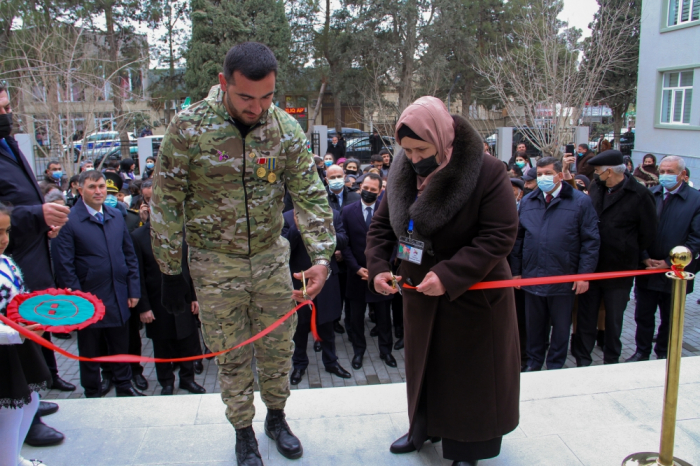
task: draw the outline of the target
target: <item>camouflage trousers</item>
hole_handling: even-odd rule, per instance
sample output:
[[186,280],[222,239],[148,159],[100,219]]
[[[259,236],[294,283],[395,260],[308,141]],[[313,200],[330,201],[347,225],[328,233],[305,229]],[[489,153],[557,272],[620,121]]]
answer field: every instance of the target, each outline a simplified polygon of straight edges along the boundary
[[[293,287],[288,264],[290,253],[289,243],[281,237],[265,251],[249,257],[228,255],[203,249],[190,248],[190,271],[200,305],[200,318],[205,342],[211,351],[215,352],[232,347],[265,329],[294,307],[291,295]],[[283,409],[290,392],[289,374],[293,349],[293,340],[297,319],[295,314],[269,334],[253,343],[217,357],[218,374],[223,402],[227,405],[226,416],[236,429],[252,425],[255,409],[253,404],[254,392],[254,378],[251,366],[253,356],[255,356],[261,396],[268,409]]]

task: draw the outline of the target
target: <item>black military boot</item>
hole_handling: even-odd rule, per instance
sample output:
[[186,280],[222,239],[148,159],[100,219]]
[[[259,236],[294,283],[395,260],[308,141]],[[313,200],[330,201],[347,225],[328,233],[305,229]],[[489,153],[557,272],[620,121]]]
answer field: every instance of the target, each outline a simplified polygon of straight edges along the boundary
[[299,440],[291,431],[285,419],[285,415],[283,410],[270,410],[269,408],[265,422],[265,432],[267,436],[274,440],[279,453],[289,459],[297,459],[301,457],[303,453],[303,449]]
[[264,466],[258,449],[258,445],[253,428],[250,426],[242,429],[236,429],[236,457],[238,466]]

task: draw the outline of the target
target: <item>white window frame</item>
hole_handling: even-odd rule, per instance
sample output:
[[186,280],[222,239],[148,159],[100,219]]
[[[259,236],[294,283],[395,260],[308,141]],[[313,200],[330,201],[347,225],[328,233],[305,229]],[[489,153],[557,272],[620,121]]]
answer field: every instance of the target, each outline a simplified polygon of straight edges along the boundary
[[[662,81],[661,85],[660,102],[660,118],[659,120],[661,124],[685,125],[690,125],[692,116],[690,112],[692,111],[692,97],[693,83],[695,79],[694,70],[684,70],[664,72],[661,77]],[[668,121],[664,121],[664,105],[666,92],[670,92],[670,102],[668,108]],[[677,95],[681,93],[680,103],[681,107],[679,112],[680,120],[675,120],[674,117],[676,113]],[[686,73],[691,73],[691,81],[689,85],[682,85],[682,75]],[[675,86],[671,86],[671,82],[667,87],[667,76],[669,81],[675,73],[677,76],[677,81]],[[686,114],[686,105],[691,107],[687,112],[687,119],[685,118]],[[690,91],[690,96],[687,95]]]
[[[667,5],[667,16],[666,27],[670,28],[675,27],[700,20],[700,0],[668,0]],[[687,18],[683,20],[683,15],[684,11],[688,14]],[[673,14],[672,8],[676,9],[675,15]],[[684,10],[684,5],[687,5],[687,10]],[[692,16],[697,13],[697,18]]]

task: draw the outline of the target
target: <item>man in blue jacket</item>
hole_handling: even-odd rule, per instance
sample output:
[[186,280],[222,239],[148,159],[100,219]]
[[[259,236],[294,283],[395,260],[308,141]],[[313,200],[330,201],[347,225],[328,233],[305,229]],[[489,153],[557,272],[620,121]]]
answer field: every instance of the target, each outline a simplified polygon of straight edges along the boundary
[[[537,162],[537,180],[538,188],[523,198],[520,204],[520,220],[517,238],[511,258],[511,266],[514,278],[528,278],[576,274],[593,273],[597,264],[600,240],[597,224],[598,218],[589,198],[563,181],[562,162],[552,157],[544,157]],[[589,286],[587,281],[578,281],[571,283],[524,287],[526,316],[528,365],[524,371],[540,371],[546,359],[548,370],[562,368],[566,360],[575,295],[585,293]],[[551,342],[547,353],[547,339],[552,321]]]
[[[690,187],[684,180],[686,175],[685,162],[683,158],[676,156],[666,156],[659,165],[659,185],[651,189],[654,198],[659,219],[656,237],[650,247],[642,253],[643,263],[649,268],[668,268],[671,264],[668,252],[674,247],[683,245],[691,250],[693,258],[697,258],[700,251],[700,192]],[[655,326],[655,315],[657,306],[660,310],[660,323],[657,340],[654,350],[659,360],[667,356],[672,282],[662,274],[637,277],[635,292],[636,297],[635,320],[637,325],[636,334],[636,352],[627,362],[648,360],[650,356]],[[691,271],[697,270],[697,264],[692,263],[688,266]],[[688,293],[692,292],[693,281],[688,281]]]
[[[82,198],[76,203],[69,215],[69,221],[61,230],[51,245],[52,257],[59,286],[91,293],[97,296],[105,305],[105,314],[102,320],[78,331],[78,344],[80,355],[89,358],[99,356],[100,338],[106,338],[110,354],[127,354],[129,344],[128,321],[131,314],[129,308],[136,306],[141,296],[138,259],[135,254],[133,244],[122,215],[118,209],[104,205],[107,189],[104,175],[96,170],[82,172],[79,179],[79,190]],[[102,395],[99,367],[99,363],[80,361],[80,378],[86,397],[98,397]],[[113,378],[118,396],[139,396],[144,394],[133,388],[131,369],[128,363],[113,363]]]

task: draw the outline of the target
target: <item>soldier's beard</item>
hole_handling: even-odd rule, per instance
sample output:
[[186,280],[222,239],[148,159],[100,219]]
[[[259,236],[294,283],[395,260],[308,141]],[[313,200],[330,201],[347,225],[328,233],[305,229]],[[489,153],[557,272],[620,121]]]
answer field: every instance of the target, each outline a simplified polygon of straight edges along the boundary
[[246,114],[242,112],[237,111],[233,105],[229,97],[229,93],[225,93],[225,98],[226,108],[231,117],[241,123],[247,126],[252,126],[256,124],[263,116],[264,110],[260,114],[256,116],[252,116],[252,114]]

